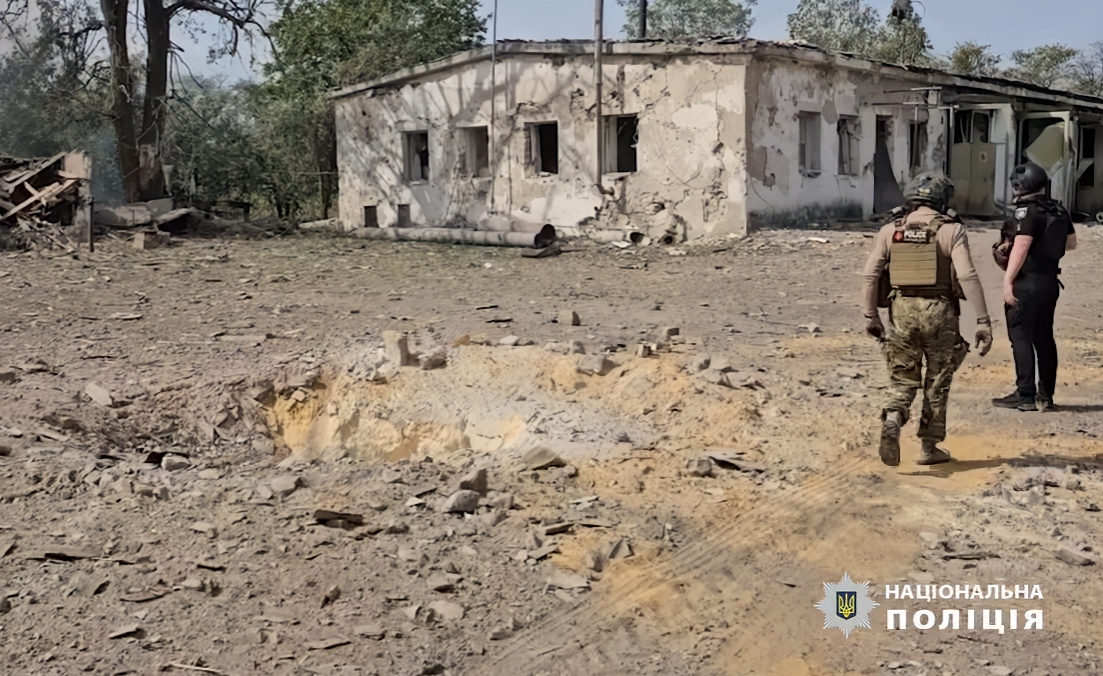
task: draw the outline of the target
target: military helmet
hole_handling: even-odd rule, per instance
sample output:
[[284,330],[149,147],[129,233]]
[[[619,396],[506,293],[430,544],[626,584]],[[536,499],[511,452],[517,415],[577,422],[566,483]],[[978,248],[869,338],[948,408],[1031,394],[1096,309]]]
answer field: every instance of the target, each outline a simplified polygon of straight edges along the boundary
[[1043,191],[1047,186],[1049,178],[1045,170],[1035,162],[1026,162],[1015,167],[1011,175],[1010,182],[1014,191],[1018,195],[1029,195]]
[[946,176],[939,172],[924,172],[915,177],[904,192],[904,197],[909,203],[918,204],[925,204],[939,209],[946,208],[954,193],[954,185]]

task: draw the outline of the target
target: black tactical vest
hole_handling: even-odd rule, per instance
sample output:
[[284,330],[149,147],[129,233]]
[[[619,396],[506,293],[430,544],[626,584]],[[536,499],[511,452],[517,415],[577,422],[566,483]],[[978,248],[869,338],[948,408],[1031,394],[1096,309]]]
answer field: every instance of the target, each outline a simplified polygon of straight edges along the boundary
[[1059,262],[1065,253],[1067,238],[1072,228],[1070,215],[1059,203],[1047,197],[1039,197],[1038,199],[1016,205],[1015,217],[1020,222],[1027,218],[1032,218],[1035,223],[1035,234],[1022,270],[1023,273],[1046,274],[1059,274]]

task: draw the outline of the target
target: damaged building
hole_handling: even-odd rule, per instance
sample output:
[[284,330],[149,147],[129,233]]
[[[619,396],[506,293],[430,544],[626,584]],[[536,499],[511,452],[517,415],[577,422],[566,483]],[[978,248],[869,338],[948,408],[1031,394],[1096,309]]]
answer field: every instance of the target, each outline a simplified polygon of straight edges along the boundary
[[680,240],[831,221],[868,219],[900,204],[903,184],[920,171],[942,169],[956,182],[955,209],[972,218],[1002,218],[1010,196],[1007,177],[1016,164],[1029,158],[1051,170],[1053,195],[1093,219],[1103,208],[1103,169],[1094,160],[1103,153],[1103,99],[1056,91],[1019,82],[892,65],[794,43],[735,40],[685,44],[650,41],[606,43],[602,52],[600,126],[597,117],[594,42],[500,42],[335,92],[342,227],[501,227],[501,222],[551,224],[566,234]]

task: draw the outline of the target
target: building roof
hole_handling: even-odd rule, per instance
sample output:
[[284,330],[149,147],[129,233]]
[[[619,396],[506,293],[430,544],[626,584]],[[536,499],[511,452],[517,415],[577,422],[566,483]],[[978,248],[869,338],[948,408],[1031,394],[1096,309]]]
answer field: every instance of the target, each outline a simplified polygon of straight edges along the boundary
[[[766,41],[751,39],[719,38],[715,39],[679,42],[659,40],[606,41],[604,55],[638,57],[740,54],[797,59],[803,61],[836,65],[857,70],[874,71],[909,79],[922,76],[928,83],[983,93],[1090,108],[1103,112],[1103,98],[1048,88],[1025,82],[1006,78],[965,75],[933,68],[876,61],[857,54],[833,52],[800,41]],[[385,76],[339,89],[331,95],[337,99],[372,90],[399,86],[421,78],[459,69],[494,58],[504,59],[519,56],[580,56],[594,53],[594,40],[525,41],[501,40],[495,48],[489,45],[459,53],[428,63],[400,70]]]

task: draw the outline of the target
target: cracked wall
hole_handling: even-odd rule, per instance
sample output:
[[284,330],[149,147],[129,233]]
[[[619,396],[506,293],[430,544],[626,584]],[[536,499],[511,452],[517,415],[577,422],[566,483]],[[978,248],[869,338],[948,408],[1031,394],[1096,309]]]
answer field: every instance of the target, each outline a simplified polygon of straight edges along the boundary
[[[918,83],[896,80],[871,73],[824,64],[775,59],[757,59],[748,70],[747,105],[749,127],[747,209],[751,227],[801,227],[832,220],[854,220],[873,216],[876,190],[875,163],[879,119],[887,125],[886,149],[896,184],[901,188],[919,171],[944,168],[945,148],[945,126],[943,114],[928,100],[929,92],[912,92]],[[819,172],[800,169],[801,114],[813,114],[818,125],[820,160]],[[856,157],[848,174],[840,169],[841,143],[837,123],[844,116],[857,123]],[[910,122],[926,122],[926,145],[916,169],[910,167]]]
[[[746,55],[733,54],[709,57],[644,59],[607,56],[603,68],[603,115],[638,115],[637,172],[605,174],[604,183],[614,194],[603,198],[594,186],[597,148],[592,57],[517,56],[498,62],[494,155],[491,159],[495,210],[522,221],[552,224],[567,231],[632,230],[675,239],[746,232]],[[363,226],[365,206],[374,206],[381,227],[398,224],[398,205],[409,205],[411,223],[423,226],[479,221],[490,209],[491,178],[471,178],[461,168],[461,128],[491,125],[491,64],[484,62],[392,89],[365,92],[336,101],[340,182],[340,217],[346,230]],[[527,125],[555,121],[558,125],[558,174],[538,174],[530,167]],[[411,131],[429,132],[429,179],[415,182],[405,179],[403,133]]]

